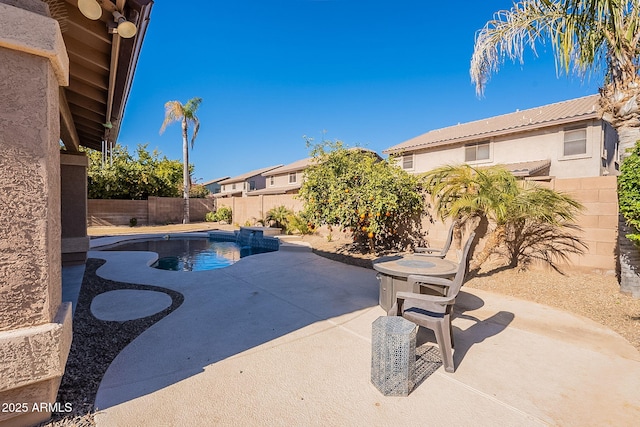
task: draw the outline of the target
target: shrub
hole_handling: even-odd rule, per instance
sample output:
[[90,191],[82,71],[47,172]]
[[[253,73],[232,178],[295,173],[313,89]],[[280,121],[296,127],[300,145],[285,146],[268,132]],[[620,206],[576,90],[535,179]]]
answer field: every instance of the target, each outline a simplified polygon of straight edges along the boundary
[[287,233],[288,223],[288,219],[293,213],[291,210],[282,205],[281,206],[275,207],[268,211],[265,220],[272,224],[276,227],[281,228],[283,233]]
[[397,166],[394,161],[380,160],[375,153],[362,149],[347,149],[339,141],[334,143],[328,142],[318,145],[312,151],[314,162],[305,172],[305,179],[298,195],[305,203],[304,214],[311,224],[333,226],[343,231],[349,230],[355,242],[364,245],[363,249],[378,251],[382,249],[402,250],[420,239],[421,218],[425,211],[425,203],[418,179]]
[[205,216],[205,221],[208,222],[212,222],[216,221],[216,214],[213,212],[207,212]]
[[130,218],[129,223],[130,227],[133,227],[137,225],[137,218],[133,217],[134,218]]
[[315,227],[312,223],[307,220],[301,212],[297,214],[292,214],[287,218],[288,230],[292,232],[301,234],[305,235],[309,234],[313,234]]
[[215,214],[215,221],[224,221],[227,223],[231,223],[232,219],[232,210],[231,208],[226,206],[221,206],[223,207],[218,208]]
[[204,198],[210,194],[209,190],[203,185],[201,184],[193,184],[190,186],[189,193],[189,197],[192,198]]
[[637,232],[640,230],[640,141],[638,141],[634,147],[630,151],[629,155],[624,161],[621,166],[621,173],[618,179],[618,186],[619,208],[628,225],[637,231],[629,235],[625,236],[636,244],[640,246],[640,233]]

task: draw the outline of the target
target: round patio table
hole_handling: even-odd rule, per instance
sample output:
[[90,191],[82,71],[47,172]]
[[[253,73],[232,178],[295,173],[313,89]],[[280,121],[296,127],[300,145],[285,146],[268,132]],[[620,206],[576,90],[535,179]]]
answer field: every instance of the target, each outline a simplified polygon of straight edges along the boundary
[[458,268],[458,264],[448,260],[435,257],[428,257],[412,254],[405,255],[397,255],[381,257],[373,261],[373,267],[378,273],[378,277],[380,284],[379,304],[386,312],[390,309],[394,302],[398,291],[419,293],[421,289],[415,289],[407,284],[407,277],[410,275],[418,275],[442,277],[450,277],[456,274]]

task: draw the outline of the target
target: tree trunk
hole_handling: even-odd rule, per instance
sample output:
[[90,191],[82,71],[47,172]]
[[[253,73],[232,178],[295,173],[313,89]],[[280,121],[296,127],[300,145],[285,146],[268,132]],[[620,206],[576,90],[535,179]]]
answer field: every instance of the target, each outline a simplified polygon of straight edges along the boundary
[[472,270],[480,269],[497,247],[504,242],[505,238],[505,227],[501,225],[498,225],[493,232],[489,234],[485,242],[483,249],[474,259],[474,264]]
[[[640,250],[625,236],[633,232],[627,224],[624,218],[620,213],[619,217],[618,238],[618,261],[620,272],[620,291],[636,298],[640,298]],[[619,151],[621,162],[628,156],[627,149],[632,148],[640,138],[640,128],[627,126],[622,126],[617,129],[619,141]]]
[[183,212],[183,224],[188,224],[190,216],[189,207],[189,186],[190,182],[189,175],[189,166],[188,143],[187,121],[184,117],[182,123],[183,145],[183,199],[184,203]]
[[623,215],[619,214],[618,241],[618,258],[620,273],[620,291],[635,298],[640,298],[640,249],[630,240],[625,236],[635,231],[627,225]]

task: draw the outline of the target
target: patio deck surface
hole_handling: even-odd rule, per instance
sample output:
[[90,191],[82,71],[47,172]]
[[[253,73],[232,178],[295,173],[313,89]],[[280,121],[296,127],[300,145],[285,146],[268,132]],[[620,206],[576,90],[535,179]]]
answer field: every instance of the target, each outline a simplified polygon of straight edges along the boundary
[[[98,426],[129,425],[178,426],[245,425],[330,426],[443,425],[564,425],[635,425],[640,417],[640,354],[628,342],[610,330],[587,319],[541,305],[464,287],[458,299],[454,324],[456,373],[449,374],[440,366],[406,397],[384,397],[371,383],[371,323],[385,312],[378,306],[378,285],[374,271],[333,262],[307,251],[286,250],[251,256],[223,269],[200,272],[170,272],[147,267],[155,255],[151,253],[90,252],[90,257],[108,260],[97,272],[101,277],[122,282],[160,286],[183,293],[185,302],[176,310],[144,332],[117,356],[104,376],[96,398]],[[433,335],[421,330],[417,344],[433,345]]]

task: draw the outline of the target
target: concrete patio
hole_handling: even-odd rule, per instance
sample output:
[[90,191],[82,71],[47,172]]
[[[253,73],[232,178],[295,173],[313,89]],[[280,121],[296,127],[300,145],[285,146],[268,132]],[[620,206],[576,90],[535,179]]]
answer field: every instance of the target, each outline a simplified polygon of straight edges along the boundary
[[[227,268],[202,272],[170,272],[147,267],[156,255],[148,252],[90,252],[90,257],[108,260],[97,272],[100,276],[114,281],[161,286],[184,294],[184,304],[140,335],[116,357],[104,376],[96,398],[98,426],[129,425],[177,426],[182,425],[334,425],[384,426],[389,425],[576,425],[635,425],[640,417],[640,353],[616,333],[591,321],[541,305],[464,287],[457,302],[454,323],[456,373],[448,375],[441,366],[407,397],[384,397],[371,383],[371,323],[385,312],[378,306],[378,285],[374,271],[326,260],[302,248],[286,245],[281,251],[248,257]],[[109,300],[117,311],[118,295],[101,302],[100,315],[109,314]],[[432,334],[421,330],[417,345],[434,342]]]

